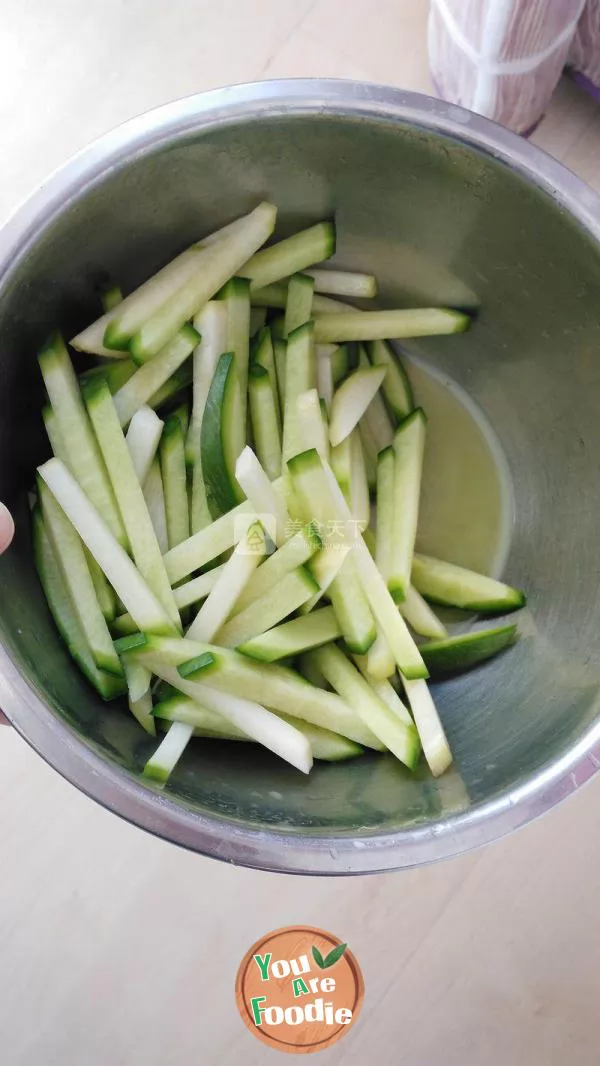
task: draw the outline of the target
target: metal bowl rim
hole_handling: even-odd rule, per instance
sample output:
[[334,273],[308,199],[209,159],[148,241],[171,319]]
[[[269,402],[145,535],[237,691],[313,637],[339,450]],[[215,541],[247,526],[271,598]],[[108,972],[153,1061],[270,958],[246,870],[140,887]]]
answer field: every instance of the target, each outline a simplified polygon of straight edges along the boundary
[[[50,709],[19,670],[6,647],[0,645],[0,704],[17,731],[55,770],[89,796],[128,821],[176,844],[232,863],[279,872],[332,875],[380,872],[413,867],[459,854],[500,837],[541,815],[585,783],[600,769],[600,721],[594,722],[567,752],[506,794],[448,818],[392,833],[294,833],[243,826],[228,819],[202,815],[143,784],[129,772],[105,761]],[[130,120],[93,142],[61,167],[18,209],[0,233],[0,292],[20,260],[55,218],[109,173],[164,145],[212,128],[271,117],[323,116],[336,115],[350,119],[408,125],[454,139],[503,163],[558,202],[596,241],[600,240],[600,199],[592,189],[543,151],[499,125],[456,106],[429,97],[374,84],[330,79],[295,79],[245,84],[201,93],[162,106]]]

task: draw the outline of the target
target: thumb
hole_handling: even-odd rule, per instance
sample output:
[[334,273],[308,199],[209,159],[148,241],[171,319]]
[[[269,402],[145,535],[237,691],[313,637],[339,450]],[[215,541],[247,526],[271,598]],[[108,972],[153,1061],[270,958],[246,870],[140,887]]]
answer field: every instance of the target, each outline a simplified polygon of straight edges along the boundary
[[4,504],[0,502],[0,554],[8,548],[13,538],[15,528],[13,519],[10,513]]

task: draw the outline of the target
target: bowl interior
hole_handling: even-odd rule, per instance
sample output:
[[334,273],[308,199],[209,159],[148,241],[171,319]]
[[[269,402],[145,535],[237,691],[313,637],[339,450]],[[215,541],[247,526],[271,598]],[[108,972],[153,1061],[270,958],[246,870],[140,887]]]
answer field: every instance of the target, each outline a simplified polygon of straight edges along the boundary
[[[99,313],[99,290],[109,277],[129,290],[187,244],[267,198],[278,203],[281,235],[335,214],[339,235],[337,263],[378,275],[381,305],[445,304],[479,309],[470,333],[409,344],[408,353],[466,392],[495,434],[509,471],[503,510],[489,526],[491,550],[478,557],[470,531],[490,510],[478,508],[468,473],[455,470],[451,448],[445,470],[455,486],[453,549],[455,560],[493,567],[504,553],[508,581],[529,591],[529,606],[522,618],[523,639],[508,654],[469,674],[433,686],[455,756],[457,769],[436,783],[425,770],[410,776],[391,757],[367,756],[343,765],[318,765],[308,780],[255,747],[206,741],[192,744],[171,780],[168,794],[192,810],[263,828],[276,827],[299,833],[367,833],[422,825],[501,796],[565,753],[598,713],[597,635],[600,629],[600,599],[597,593],[600,357],[600,254],[597,246],[553,198],[486,153],[424,129],[343,115],[266,115],[174,139],[79,190],[4,279],[0,302],[0,497],[15,509],[18,531],[14,546],[0,562],[1,635],[18,669],[47,704],[89,746],[127,775],[138,775],[153,744],[125,712],[96,698],[68,659],[52,624],[31,562],[26,497],[36,462],[48,454],[39,414],[42,394],[35,354],[46,333],[59,323],[67,338]],[[436,531],[431,519],[421,534],[429,545]]]

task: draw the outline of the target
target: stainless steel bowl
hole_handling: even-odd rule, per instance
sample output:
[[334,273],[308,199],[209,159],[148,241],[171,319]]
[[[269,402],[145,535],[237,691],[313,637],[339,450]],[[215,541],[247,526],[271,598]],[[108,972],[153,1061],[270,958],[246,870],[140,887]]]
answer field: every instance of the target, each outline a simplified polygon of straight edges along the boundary
[[[503,129],[450,105],[377,86],[331,81],[290,81],[244,86],[191,97],[131,121],[92,145],[53,176],[6,227],[0,238],[0,496],[13,508],[18,523],[15,544],[0,562],[0,705],[32,747],[74,784],[115,812],[167,839],[224,860],[273,870],[330,874],[369,872],[412,866],[465,851],[527,822],[573,791],[600,766],[598,695],[600,451],[600,200],[554,160]],[[41,391],[35,353],[46,332],[58,323],[71,333],[98,313],[98,288],[107,275],[131,287],[192,239],[224,223],[266,196],[279,204],[282,233],[334,213],[338,222],[340,264],[378,273],[383,304],[476,301],[482,309],[470,334],[421,342],[414,350],[469,393],[496,432],[510,468],[516,518],[506,565],[511,580],[530,592],[524,639],[507,655],[469,675],[436,686],[435,694],[454,750],[457,769],[435,783],[425,771],[412,777],[390,758],[370,755],[345,765],[318,765],[308,780],[268,756],[241,745],[194,743],[162,795],[139,778],[151,743],[128,716],[96,699],[70,662],[53,628],[32,566],[26,500],[34,466],[46,449],[39,416]]]

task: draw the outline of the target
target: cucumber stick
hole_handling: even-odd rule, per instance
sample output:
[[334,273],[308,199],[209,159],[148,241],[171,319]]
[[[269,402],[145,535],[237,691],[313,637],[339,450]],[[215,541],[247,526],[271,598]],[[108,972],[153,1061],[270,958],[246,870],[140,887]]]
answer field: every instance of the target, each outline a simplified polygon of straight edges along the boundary
[[370,523],[371,515],[369,488],[366,465],[362,443],[358,429],[354,428],[350,436],[351,446],[351,479],[350,506],[353,516],[359,523],[361,531],[366,530]]
[[[388,371],[386,366],[380,364],[379,368],[383,375],[381,390],[376,393],[362,416],[362,421],[367,424],[374,441],[378,453],[393,443],[396,420],[392,422],[382,394]],[[363,345],[359,345],[359,367],[364,368],[372,368]]]
[[307,275],[313,279],[316,292],[328,294],[335,296],[343,296],[356,299],[361,298],[374,298],[377,294],[377,284],[374,276],[362,273],[356,273],[334,270],[312,268],[306,271]]
[[350,434],[363,416],[381,385],[386,373],[386,368],[378,367],[360,367],[346,378],[334,394],[331,410],[330,425],[330,443],[335,447]]
[[131,712],[146,733],[152,736],[156,736],[156,725],[152,713],[152,697],[150,689],[151,675],[142,664],[131,662],[124,665],[128,688],[128,704]]
[[379,453],[377,460],[377,508],[376,549],[375,556],[377,567],[387,585],[391,571],[393,537],[395,470],[395,459],[393,447],[388,447]]
[[115,539],[104,520],[93,507],[75,479],[60,460],[53,458],[38,468],[38,472],[100,566],[123,604],[140,629],[152,632],[172,633],[177,630],[170,616],[156,596],[150,589],[131,559]]
[[300,655],[297,662],[298,670],[302,677],[306,679],[310,684],[325,691],[331,691],[329,684],[314,662],[310,659],[308,655]]
[[452,763],[452,756],[442,724],[426,681],[421,679],[409,680],[403,677],[403,683],[407,697],[420,738],[424,754],[432,774],[436,777],[440,776]]
[[142,664],[133,659],[124,656],[122,660],[122,664],[127,683],[128,693],[130,701],[137,704],[149,693],[151,681],[151,674]]
[[[164,681],[209,709],[221,714],[250,737],[305,773],[309,773],[312,766],[312,753],[308,739],[294,727],[246,696],[242,697],[229,693],[225,695],[202,682],[184,679],[175,668],[153,660],[153,671]],[[194,727],[188,727],[191,736]]]
[[156,405],[151,402],[157,392],[180,367],[189,356],[198,343],[199,335],[191,325],[187,324],[172,338],[148,365],[141,366],[137,371],[115,394],[114,399],[121,426],[126,426],[139,408],[145,404]]
[[[194,244],[174,259],[139,287],[114,308],[97,320],[71,340],[71,346],[77,350],[114,357],[120,354],[104,345],[104,336],[109,326],[118,316],[124,324],[125,332],[132,331],[130,335],[142,326],[144,322],[156,307],[176,293],[183,283],[196,272],[198,259],[198,248]],[[112,343],[116,343],[116,337],[109,337]],[[123,356],[128,356],[129,352],[123,352]],[[127,349],[126,341],[122,348]]]
[[273,330],[273,343],[274,359],[276,370],[280,408],[283,427],[283,410],[285,402],[285,379],[287,352],[287,346],[285,341],[280,338],[276,338]]
[[309,657],[313,659],[331,685],[349,704],[357,714],[396,757],[411,769],[415,767],[420,753],[420,747],[418,735],[414,725],[409,725],[393,714],[355,667],[334,644],[309,652]]
[[[342,554],[346,545],[342,542],[337,545],[335,537],[344,532],[343,523],[339,532],[335,514],[326,499],[309,493],[300,493],[299,499],[306,521],[316,521],[327,537],[323,558],[327,560],[326,573],[328,577],[330,559],[334,572],[327,589],[346,644],[353,652],[366,652],[377,636],[375,622],[356,570],[354,559],[350,552]],[[319,575],[316,595],[309,602],[311,608],[323,592],[323,581]],[[314,578],[315,570],[311,568]]]
[[168,546],[172,548],[190,537],[190,526],[185,457],[185,439],[181,419],[175,413],[166,421],[160,445],[160,460],[165,502]]
[[[318,588],[317,584],[305,567],[299,567],[284,577],[275,589],[271,590],[264,596],[257,599],[240,612],[235,614],[218,632],[216,639],[217,643],[225,647],[232,648],[242,645],[275,626],[295,611],[313,595]],[[189,636],[196,637],[195,633],[188,631]],[[196,639],[212,639],[200,636]]]
[[382,632],[378,631],[375,640],[369,649],[367,655],[367,668],[370,676],[376,681],[381,681],[386,679],[394,674],[396,670],[396,664],[391,649],[387,640]]
[[254,522],[248,529],[237,545],[235,550],[220,572],[216,582],[187,632],[189,639],[211,641],[232,612],[241,593],[264,556],[266,549],[264,532],[259,522]]
[[332,584],[338,576],[350,551],[350,545],[340,543],[335,541],[325,544],[323,548],[315,554],[308,564],[308,568],[318,585],[318,591],[300,609],[302,614],[312,611],[324,594],[328,592]]
[[353,553],[349,552],[345,557],[339,573],[329,586],[328,593],[346,645],[350,651],[361,654],[367,652],[376,638],[376,625],[357,572]]
[[[269,378],[271,384],[276,412],[277,421],[280,435],[282,427],[280,397],[273,340],[271,330],[267,327],[261,330],[257,337],[251,359],[253,365],[260,367],[268,372]],[[284,353],[286,346],[282,346]]]
[[354,758],[363,753],[363,748],[354,742],[330,730],[321,728],[284,714],[280,714],[281,718],[296,727],[309,741],[314,759],[330,762],[336,762]]
[[225,564],[223,564],[173,589],[174,598],[179,610],[198,602],[206,597],[213,588]]
[[127,546],[127,538],[102,457],[84,405],[77,379],[64,343],[59,334],[55,334],[39,354],[39,364],[65,452],[65,460],[70,470],[93,505],[104,517],[113,534],[123,546]]
[[209,510],[214,518],[227,512],[238,503],[241,491],[235,477],[235,467],[238,456],[238,434],[232,434],[232,427],[241,414],[238,377],[235,368],[235,357],[231,351],[221,355],[209,390],[201,426],[201,456],[203,476]]
[[153,705],[153,719],[165,722],[180,722],[193,728],[195,735],[226,739],[241,740],[250,740],[244,732],[217,712],[209,709],[205,706],[180,693],[176,693]]
[[322,545],[320,539],[312,527],[308,526],[293,535],[276,551],[267,558],[252,575],[247,585],[241,593],[236,605],[237,611],[242,611],[257,600],[275,592],[281,582],[291,573],[311,559]]
[[385,366],[387,370],[382,386],[382,391],[390,409],[398,422],[407,417],[415,407],[413,391],[407,374],[401,362],[385,340],[375,340],[368,345],[368,352],[371,364],[377,366]]
[[145,765],[143,772],[144,777],[155,781],[161,785],[165,784],[169,778],[193,735],[193,727],[175,721],[170,727],[166,735],[157,749]]
[[[250,737],[219,714],[183,695],[178,694],[158,703],[154,708],[154,715],[157,720],[166,722],[179,721],[194,728],[194,736],[203,736],[216,739],[251,741]],[[364,749],[352,741],[329,730],[320,728],[299,719],[280,714],[280,718],[292,725],[308,739],[314,759],[333,762],[341,761],[361,755]]]
[[214,521],[208,499],[201,456],[199,456],[193,467],[191,478],[191,490],[189,506],[190,516],[190,527],[192,535],[208,527]]
[[[350,353],[348,345],[328,345],[327,347],[334,350],[331,353],[331,362],[333,381],[335,387],[344,379],[350,368]],[[326,346],[318,344],[317,349],[321,349]]]
[[311,316],[314,291],[314,282],[312,278],[302,274],[295,274],[290,279],[288,284],[284,323],[284,337],[286,338],[295,330],[310,320]]
[[412,562],[418,520],[422,470],[425,445],[426,418],[422,409],[418,408],[401,423],[395,434],[394,443],[395,469],[394,473],[393,530],[388,586],[395,601],[400,604],[405,600],[409,588]]
[[290,458],[303,450],[302,437],[298,419],[297,403],[300,395],[308,390],[316,387],[316,363],[314,345],[314,329],[312,323],[307,323],[297,329],[289,335],[287,345],[285,380],[285,395],[283,425],[282,459],[284,464]]
[[87,679],[105,700],[111,700],[125,693],[125,678],[98,669],[76,612],[74,602],[71,597],[46,531],[41,509],[37,505],[32,513],[33,533],[33,548],[36,567],[49,608],[61,637],[72,658]]
[[279,402],[276,383],[274,389],[272,379],[267,369],[256,363],[250,367],[248,389],[252,432],[258,458],[270,480],[274,480],[281,473],[282,457],[282,446],[280,424],[278,416]]
[[316,363],[317,387],[320,398],[326,402],[328,412],[333,398],[334,386],[332,362],[332,353],[337,350],[336,346],[330,345],[315,345]]
[[164,425],[162,421],[150,407],[142,406],[132,418],[126,436],[127,445],[138,481],[143,486],[147,478],[158,448]]
[[38,492],[42,508],[44,527],[86,642],[97,668],[120,677],[123,673],[118,656],[115,651],[107,624],[98,602],[81,541],[75,529],[55,499],[52,493],[42,480],[38,478]]
[[143,487],[144,498],[159,547],[163,557],[169,550],[167,526],[166,509],[163,483],[159,457],[155,457],[152,463]]
[[181,629],[181,623],[160,549],[148,510],[119,421],[114,402],[106,383],[100,380],[87,384],[84,396],[88,412],[110,477],[137,568],[150,589],[158,599],[176,627]]
[[[196,262],[196,272],[170,299],[158,306],[129,340],[129,347],[133,357],[138,363],[153,359],[174,336],[211,298],[238,270],[242,263],[258,249],[272,233],[275,224],[276,208],[271,204],[263,203],[247,216],[237,230],[227,237],[203,249]],[[116,340],[121,344],[124,333],[118,315],[110,326]]]
[[201,451],[200,440],[202,420],[210,387],[220,356],[227,351],[227,304],[220,300],[212,300],[194,317],[194,326],[201,339],[193,353],[193,389],[192,414],[186,441],[186,461],[191,467],[199,460]]
[[113,359],[102,364],[90,368],[79,375],[79,380],[81,388],[88,379],[95,377],[104,377],[108,384],[111,392],[114,394],[136,372],[137,367],[133,360],[125,358]]
[[[266,308],[285,310],[287,303],[287,285],[286,281],[272,284],[258,288],[251,287],[251,299],[253,307]],[[353,306],[315,292],[312,303],[312,315],[321,314],[345,313],[354,310]],[[282,316],[276,327],[271,323],[273,334],[283,338],[284,334],[284,316]]]
[[172,585],[176,584],[196,570],[200,569],[234,546],[244,533],[246,528],[255,518],[255,510],[248,501],[244,502],[214,521],[211,525],[195,533],[186,541],[166,553],[165,560],[168,575]]
[[369,426],[362,420],[358,428],[362,444],[368,483],[370,491],[376,491],[377,475],[377,461],[378,451]]
[[332,607],[324,607],[305,616],[278,625],[239,645],[238,650],[253,659],[268,663],[293,656],[338,639],[342,636],[341,630],[334,611]]
[[212,517],[208,503],[201,457],[201,432],[204,413],[210,389],[220,356],[226,351],[227,331],[227,305],[222,301],[214,300],[208,302],[194,320],[194,325],[201,337],[200,344],[194,349],[193,364],[193,391],[192,414],[186,440],[186,461],[192,468],[192,489],[190,509],[190,523],[192,534],[210,524]]
[[[173,589],[173,595],[178,609],[182,610],[206,598],[214,586],[225,564],[223,564]],[[138,628],[129,614],[125,613],[114,619],[111,627],[113,632],[123,635],[136,633]]]
[[[385,583],[362,537],[358,536],[352,539],[352,548],[363,589],[377,623],[389,644],[399,669],[408,677],[427,677],[427,670],[416,646],[388,591]],[[325,469],[315,449],[311,450],[291,460],[289,465],[296,493],[308,509],[318,506],[336,520],[342,522],[352,538],[355,521],[329,467]]]
[[348,341],[370,341],[379,339],[416,337],[434,335],[451,334],[463,332],[469,328],[471,320],[467,314],[444,308],[421,308],[417,309],[374,311],[349,311],[338,314],[317,314],[315,321],[315,339],[317,343],[342,343]]
[[244,277],[250,278],[252,283],[251,287],[252,293],[279,280],[302,271],[306,268],[331,257],[335,251],[336,238],[334,222],[324,221],[313,226],[254,254],[237,272]]
[[400,698],[390,681],[386,679],[377,679],[369,669],[368,657],[362,656],[353,656],[354,662],[369,685],[397,717],[409,726],[414,724],[410,713]]
[[119,286],[113,285],[105,290],[102,296],[102,305],[104,312],[110,312],[120,305],[123,301],[123,294],[121,289]]
[[[97,599],[103,614],[107,621],[111,621],[115,618],[116,610],[116,601],[114,593],[102,571],[89,551],[84,547],[87,562]],[[45,427],[54,455],[68,466],[68,455],[59,428],[57,416],[50,405],[45,405],[42,414]]]
[[433,640],[444,640],[448,635],[445,627],[426,601],[413,585],[409,585],[405,601],[399,607],[404,617],[415,633]]
[[148,406],[156,410],[160,409],[163,405],[177,397],[182,391],[187,389],[192,384],[192,369],[189,362],[185,362],[178,367],[175,371],[150,397],[147,402]]
[[[226,428],[231,436],[231,451],[237,458],[246,443],[250,321],[250,285],[247,279],[234,277],[230,279],[221,292],[221,297],[227,308],[227,342],[224,350],[233,353],[237,387],[236,393],[237,401],[232,418],[232,424]],[[236,499],[239,503],[243,497],[236,490]]]
[[267,532],[274,544],[279,546],[284,544],[288,536],[289,516],[284,502],[275,490],[266,472],[250,447],[246,446],[237,460],[235,472],[239,483],[258,516],[262,518]]
[[188,640],[161,638],[150,636],[145,644],[130,653],[160,676],[164,675],[164,667],[175,668],[196,657],[208,654],[211,661],[201,672],[202,678],[211,689],[235,696],[242,695],[251,700],[261,701],[272,709],[334,731],[368,747],[382,751],[383,745],[350,707],[337,694],[317,688],[289,668],[277,665],[264,665],[253,661],[238,652]]
[[433,677],[468,669],[494,656],[514,643],[517,633],[517,626],[513,624],[490,629],[473,631],[444,639],[435,640],[421,646],[421,652]]
[[417,590],[429,601],[440,605],[453,606],[484,613],[501,613],[515,610],[525,605],[526,598],[523,592],[494,579],[455,565],[423,555],[415,555],[413,560],[412,579]]
[[315,388],[300,394],[297,401],[297,412],[298,424],[304,448],[309,447],[315,447],[324,461],[328,461],[329,455],[329,448],[327,415],[323,413],[317,389]]
[[343,439],[337,446],[331,448],[330,455],[330,463],[337,482],[348,505],[352,508],[352,469],[353,435],[351,434]]

